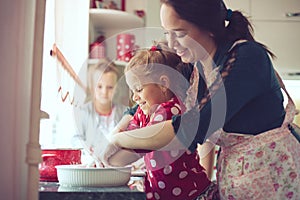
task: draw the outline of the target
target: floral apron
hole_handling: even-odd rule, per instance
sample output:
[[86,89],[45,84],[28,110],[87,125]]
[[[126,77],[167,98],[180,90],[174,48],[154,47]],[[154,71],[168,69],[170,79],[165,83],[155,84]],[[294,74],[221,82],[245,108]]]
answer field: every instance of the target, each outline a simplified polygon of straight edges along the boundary
[[221,199],[258,200],[263,199],[278,200],[289,199],[300,200],[300,146],[298,141],[291,133],[287,125],[292,122],[296,111],[295,106],[290,97],[286,109],[286,115],[283,123],[281,127],[267,131],[258,135],[251,135],[232,133],[227,133],[222,130],[216,133],[218,136],[217,144],[221,146],[221,151],[218,160],[218,165],[217,180]]

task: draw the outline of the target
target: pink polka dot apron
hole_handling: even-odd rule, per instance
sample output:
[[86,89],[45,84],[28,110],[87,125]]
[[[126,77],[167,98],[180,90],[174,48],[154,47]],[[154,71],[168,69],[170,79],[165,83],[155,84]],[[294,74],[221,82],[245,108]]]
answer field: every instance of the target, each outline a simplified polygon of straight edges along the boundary
[[221,130],[219,133],[217,144],[221,146],[221,151],[218,160],[218,165],[217,180],[221,199],[236,199],[245,200],[272,199],[280,200],[287,199],[300,200],[300,147],[299,143],[288,128],[288,124],[292,122],[296,111],[295,106],[288,94],[289,101],[286,107],[286,115],[282,126],[265,132],[258,135],[249,135],[234,133],[228,133]]

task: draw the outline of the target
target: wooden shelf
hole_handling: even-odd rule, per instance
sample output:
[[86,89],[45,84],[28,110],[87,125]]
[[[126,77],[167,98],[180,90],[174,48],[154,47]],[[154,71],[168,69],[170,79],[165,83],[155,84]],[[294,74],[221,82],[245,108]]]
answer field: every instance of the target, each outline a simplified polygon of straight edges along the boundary
[[90,20],[90,24],[94,26],[94,30],[97,31],[101,31],[104,29],[119,29],[117,30],[123,29],[125,30],[143,27],[144,23],[143,19],[133,14],[118,10],[106,9],[91,9],[89,10]]

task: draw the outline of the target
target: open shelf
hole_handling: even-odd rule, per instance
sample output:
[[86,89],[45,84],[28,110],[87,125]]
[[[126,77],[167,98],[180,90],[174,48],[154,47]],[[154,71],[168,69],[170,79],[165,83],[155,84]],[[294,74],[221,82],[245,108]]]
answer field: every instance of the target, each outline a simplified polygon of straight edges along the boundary
[[128,29],[139,28],[144,26],[144,22],[143,19],[133,14],[118,10],[106,9],[90,9],[89,13],[90,17],[90,22],[94,27],[95,31],[100,31],[104,29]]

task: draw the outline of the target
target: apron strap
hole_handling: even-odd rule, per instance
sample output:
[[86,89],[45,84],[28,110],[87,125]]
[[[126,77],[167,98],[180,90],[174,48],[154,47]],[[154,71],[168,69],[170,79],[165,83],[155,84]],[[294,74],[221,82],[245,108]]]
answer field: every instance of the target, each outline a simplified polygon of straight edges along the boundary
[[282,80],[278,72],[277,72],[274,67],[275,74],[280,85],[280,86],[286,94],[288,99],[288,102],[285,109],[286,111],[286,116],[282,125],[283,126],[289,126],[290,123],[292,123],[294,118],[299,112],[296,108],[295,104],[288,92],[283,81]]

